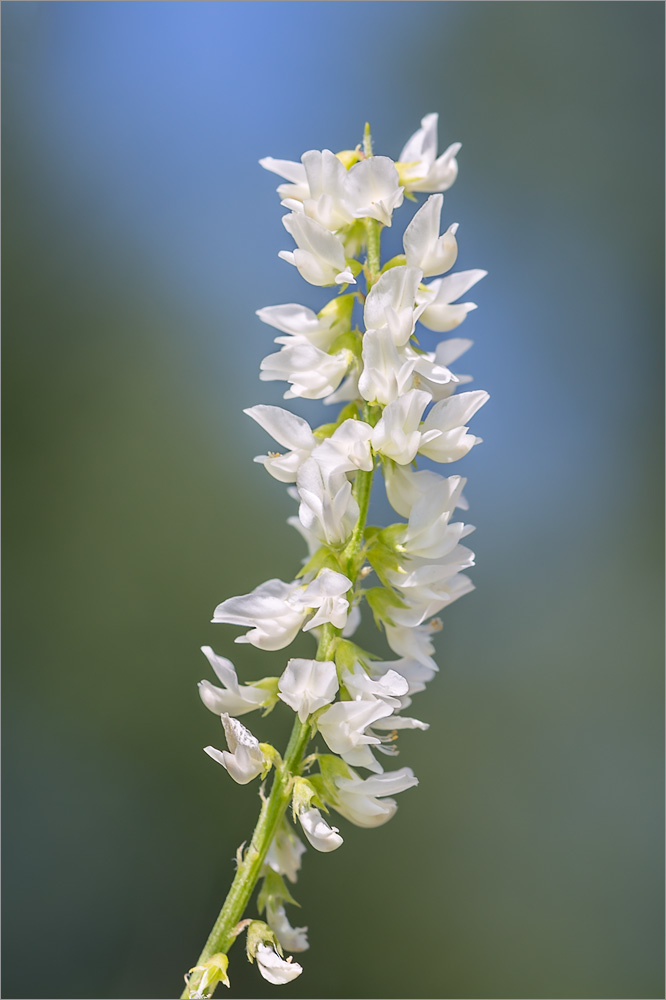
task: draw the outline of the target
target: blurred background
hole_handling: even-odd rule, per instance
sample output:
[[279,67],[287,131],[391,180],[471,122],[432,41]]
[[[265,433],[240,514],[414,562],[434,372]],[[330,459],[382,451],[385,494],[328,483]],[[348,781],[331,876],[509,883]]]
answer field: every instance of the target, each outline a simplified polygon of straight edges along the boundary
[[[460,221],[458,268],[483,267],[490,273],[472,295],[479,307],[460,332],[476,341],[463,366],[492,397],[472,427],[486,442],[455,469],[467,475],[477,591],[445,612],[438,650],[441,673],[413,707],[431,730],[402,736],[399,762],[421,778],[389,825],[369,832],[339,821],[346,844],[332,856],[307,853],[295,896],[303,906],[292,922],[311,927],[304,974],[279,994],[296,998],[626,998],[663,996],[662,737],[663,5],[653,3],[20,2],[2,4],[4,257],[4,997],[155,998],[177,996],[227,892],[237,845],[248,837],[257,814],[256,788],[236,787],[200,748],[223,743],[220,724],[199,702],[195,683],[211,673],[198,647],[209,643],[248,679],[282,671],[286,655],[310,655],[308,638],[275,655],[233,644],[236,628],[209,624],[214,605],[273,576],[290,579],[304,554],[301,540],[284,523],[294,504],[252,459],[269,441],[240,409],[259,402],[279,403],[284,385],[258,383],[258,363],[272,348],[272,331],[254,316],[260,306],[295,300],[319,309],[328,298],[276,257],[292,244],[282,228],[275,179],[256,164],[263,155],[297,160],[306,148],[353,148],[370,120],[377,152],[396,157],[424,114],[439,111],[440,147],[462,140],[459,181],[445,196],[444,222]],[[231,997],[275,996],[236,946],[231,956]],[[283,746],[292,713],[279,708],[254,731]],[[307,401],[296,408],[315,424],[331,417],[321,404]],[[389,250],[412,210],[407,207],[386,239]]]

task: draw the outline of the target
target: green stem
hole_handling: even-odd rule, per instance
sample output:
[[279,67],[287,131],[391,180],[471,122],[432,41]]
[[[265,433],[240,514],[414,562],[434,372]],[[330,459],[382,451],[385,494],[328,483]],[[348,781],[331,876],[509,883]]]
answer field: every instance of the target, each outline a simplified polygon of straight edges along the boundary
[[367,247],[366,268],[366,277],[367,291],[369,292],[372,287],[378,279],[380,270],[380,242],[381,228],[379,222],[374,219],[365,219]]

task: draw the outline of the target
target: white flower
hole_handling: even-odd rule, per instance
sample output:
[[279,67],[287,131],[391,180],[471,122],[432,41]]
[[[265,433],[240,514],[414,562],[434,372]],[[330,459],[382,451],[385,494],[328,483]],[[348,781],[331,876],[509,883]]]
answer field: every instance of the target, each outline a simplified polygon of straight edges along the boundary
[[371,328],[364,333],[362,350],[363,370],[358,381],[358,389],[362,397],[368,401],[388,404],[404,393],[411,387],[413,371],[418,360],[418,354],[410,359],[399,353],[389,327],[383,327],[377,330]]
[[356,282],[351,271],[347,268],[343,243],[338,236],[330,232],[317,222],[303,214],[292,212],[283,218],[283,224],[298,245],[295,251],[280,251],[278,256],[297,267],[302,277],[311,284],[321,286]]
[[303,972],[302,965],[291,961],[291,956],[286,960],[280,957],[274,947],[262,943],[257,946],[255,957],[261,976],[270,983],[276,985],[283,985],[297,978]]
[[372,471],[373,463],[370,446],[373,429],[370,425],[361,420],[349,418],[339,425],[331,436],[322,441],[312,453],[312,457],[316,459],[321,467],[326,469],[328,473],[344,473],[361,469],[367,471]]
[[221,716],[229,751],[220,751],[211,746],[204,747],[205,752],[213,759],[224,767],[235,781],[240,784],[245,784],[252,780],[260,774],[264,767],[264,758],[258,742],[251,732],[237,720],[225,713]]
[[488,273],[483,270],[476,269],[467,271],[457,272],[435,280],[426,286],[426,290],[419,293],[419,301],[422,308],[419,318],[423,325],[436,332],[447,332],[457,327],[476,306],[474,303],[451,304]]
[[337,777],[335,781],[337,788],[337,800],[332,806],[347,819],[356,825],[368,828],[378,826],[386,822],[395,814],[397,803],[392,799],[383,797],[399,793],[418,784],[418,780],[409,767],[400,770],[374,775],[362,780],[354,771],[351,778]]
[[391,649],[401,657],[415,660],[425,666],[437,671],[437,667],[431,655],[436,651],[430,637],[441,630],[442,624],[439,619],[434,619],[429,623],[416,627],[395,626],[385,623],[385,630],[387,641]]
[[224,687],[220,688],[212,684],[207,680],[202,680],[199,684],[199,694],[206,707],[216,714],[228,713],[237,716],[245,714],[267,704],[272,699],[268,692],[252,685],[239,685],[236,671],[231,661],[215,654],[211,647],[200,647]]
[[401,182],[405,185],[407,191],[440,192],[447,190],[456,180],[458,169],[456,156],[461,147],[461,143],[454,143],[437,159],[437,133],[438,115],[434,113],[425,116],[421,122],[421,128],[411,136],[400,154],[397,166]]
[[310,808],[301,811],[298,815],[299,820],[306,836],[311,845],[320,852],[327,853],[336,849],[343,843],[343,839],[339,834],[338,828],[332,827],[325,820],[318,809]]
[[[354,217],[346,203],[348,173],[339,159],[328,149],[322,151],[312,150],[303,154],[302,159],[309,189],[309,197],[303,200],[303,212],[330,231],[338,230],[352,222]],[[292,209],[297,205],[286,205]]]
[[307,182],[305,169],[302,163],[291,161],[276,159],[272,157],[266,157],[259,160],[260,166],[269,171],[275,173],[291,182],[290,184],[278,186],[277,191],[281,199],[294,199],[298,201],[302,201],[309,196],[309,187]]
[[236,642],[248,642],[260,648],[270,650],[282,649],[293,640],[307,617],[307,609],[298,598],[303,588],[296,583],[286,583],[276,578],[259,585],[249,594],[229,598],[216,607],[212,621],[245,626],[251,629],[246,635],[237,637]]
[[353,671],[344,671],[341,678],[342,682],[353,700],[380,700],[392,709],[401,708],[400,700],[408,691],[408,681],[394,670],[388,670],[379,678],[374,681],[360,664],[356,663]]
[[279,443],[290,450],[284,455],[274,453],[255,457],[254,461],[261,463],[272,476],[279,481],[287,483],[295,483],[298,468],[309,456],[317,444],[309,424],[302,418],[280,407],[260,404],[246,409],[242,411],[253,419]]
[[412,556],[420,556],[427,559],[438,559],[446,553],[463,537],[463,533],[468,534],[463,525],[449,527],[449,520],[456,506],[465,481],[461,476],[453,476],[448,478],[437,478],[412,506],[409,515],[409,521],[401,543],[408,554]]
[[406,344],[414,331],[415,323],[424,307],[424,303],[416,304],[418,287],[423,274],[418,267],[396,266],[383,273],[369,292],[364,305],[364,319],[367,330],[377,330],[387,326],[396,345],[400,347]]
[[481,389],[454,395],[435,403],[422,425],[422,439],[418,451],[437,462],[447,463],[462,458],[480,439],[468,433],[467,422],[485,403],[489,398],[489,394]]
[[357,399],[359,394],[358,389],[358,371],[355,365],[347,376],[343,381],[335,392],[323,399],[324,405],[330,405],[342,402],[346,402]]
[[301,867],[301,856],[306,850],[305,846],[287,822],[283,821],[279,827],[272,841],[265,858],[265,864],[277,873],[286,877],[294,884],[297,879],[297,874]]
[[439,669],[432,659],[428,665],[415,659],[404,658],[390,661],[368,661],[368,674],[374,678],[379,679],[384,676],[390,671],[394,671],[404,678],[408,684],[408,696],[425,690],[426,685],[434,676]]
[[403,517],[409,517],[413,506],[428,492],[439,484],[444,478],[434,471],[426,470],[415,471],[407,465],[398,465],[394,463],[386,463],[385,470],[385,481],[387,497],[393,509]]
[[406,393],[387,405],[373,432],[372,445],[374,449],[401,465],[407,465],[413,460],[422,443],[422,436],[419,430],[419,424],[424,410],[431,398],[429,394],[421,390],[414,389]]
[[331,355],[310,344],[296,344],[289,346],[285,346],[279,351],[265,357],[260,364],[260,380],[265,381],[283,380],[292,383],[290,389],[284,394],[284,398],[302,397],[312,399],[321,399],[335,390],[347,372],[352,359],[352,352],[346,349]]
[[290,345],[309,343],[326,353],[340,332],[335,328],[336,316],[332,313],[325,315],[318,315],[308,308],[294,303],[287,304],[265,307],[256,312],[262,322],[284,332],[287,336],[274,338],[276,343]]
[[293,658],[288,661],[287,667],[278,681],[279,698],[296,711],[301,722],[305,723],[309,715],[333,701],[339,687],[335,663],[331,661],[319,661],[312,659]]
[[455,262],[458,250],[455,235],[459,224],[452,224],[445,233],[440,236],[440,222],[443,199],[442,194],[432,194],[416,213],[404,232],[403,243],[407,264],[420,269],[425,277],[442,274],[450,269]]
[[317,722],[317,726],[329,748],[344,757],[351,751],[366,744],[379,744],[379,738],[365,734],[365,729],[379,719],[392,715],[392,707],[380,700],[359,700],[351,701],[337,702],[322,713]]
[[[449,366],[472,345],[472,341],[459,338],[452,338],[439,343],[434,352],[424,352],[418,355],[414,368],[414,387],[422,388],[430,393],[434,401],[449,397],[461,385],[472,381],[472,377],[467,375],[454,375]],[[408,347],[408,352],[412,349]]]
[[329,545],[339,545],[345,542],[357,521],[359,512],[358,504],[352,494],[352,486],[343,474],[324,469],[312,456],[299,469],[297,479],[297,490],[300,501],[299,518],[306,531],[313,531],[321,541]]
[[392,159],[384,156],[372,156],[357,163],[348,171],[346,181],[346,202],[354,218],[373,218],[390,228],[392,211],[403,203],[404,192],[399,183],[398,173]]
[[269,898],[266,905],[266,921],[274,932],[281,946],[289,952],[301,952],[307,950],[309,946],[307,936],[308,927],[292,927],[287,917],[284,905],[275,902],[273,898]]
[[315,580],[304,590],[301,599],[305,607],[318,609],[315,615],[308,621],[302,630],[307,631],[322,624],[331,623],[337,628],[342,628],[346,625],[349,603],[345,596],[353,584],[345,575],[324,567],[319,573]]
[[395,624],[413,628],[420,625],[427,619],[475,588],[472,582],[465,574],[456,571],[458,567],[456,560],[460,559],[460,564],[473,565],[474,554],[462,546],[457,546],[449,564],[444,560],[437,563],[421,565],[408,575],[401,577],[400,584],[401,595],[406,607],[392,609],[392,617]]

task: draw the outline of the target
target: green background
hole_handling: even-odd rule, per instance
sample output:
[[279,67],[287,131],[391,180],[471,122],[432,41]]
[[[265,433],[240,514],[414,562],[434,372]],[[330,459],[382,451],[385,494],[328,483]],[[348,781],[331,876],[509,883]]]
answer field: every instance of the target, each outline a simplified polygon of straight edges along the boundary
[[[296,892],[312,941],[301,976],[279,996],[332,998],[663,997],[662,733],[663,5],[654,3],[21,3],[2,3],[4,426],[4,997],[175,997],[211,925],[232,875],[235,847],[249,836],[258,806],[255,787],[237,788],[200,750],[223,742],[219,723],[199,702],[195,683],[210,673],[198,646],[210,644],[249,678],[282,671],[286,655],[233,645],[236,629],[208,623],[215,604],[274,575],[289,579],[303,555],[302,541],[284,523],[294,504],[251,458],[266,448],[266,436],[240,413],[243,406],[280,401],[280,386],[257,382],[258,363],[272,348],[271,333],[253,314],[258,307],[292,300],[320,308],[326,298],[275,256],[291,244],[282,228],[274,178],[256,166],[260,155],[297,159],[306,148],[353,148],[369,118],[377,151],[395,157],[426,112],[440,112],[440,147],[461,140],[460,178],[445,198],[445,224],[459,220],[460,266],[488,269],[462,333],[476,341],[463,366],[492,397],[472,427],[486,442],[456,468],[468,477],[477,591],[447,611],[438,649],[441,672],[413,707],[431,729],[402,736],[399,766],[412,766],[420,779],[388,826],[369,832],[340,821],[345,846],[327,857],[308,850]],[[231,954],[232,997],[274,996],[237,947]],[[283,746],[291,714],[280,708],[253,730]],[[328,418],[319,403],[298,406],[313,423]],[[289,655],[307,655],[312,644],[302,636]]]

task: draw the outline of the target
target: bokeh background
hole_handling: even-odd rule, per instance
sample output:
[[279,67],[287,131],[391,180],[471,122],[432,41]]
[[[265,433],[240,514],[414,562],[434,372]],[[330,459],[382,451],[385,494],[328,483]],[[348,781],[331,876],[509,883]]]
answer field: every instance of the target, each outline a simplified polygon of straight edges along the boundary
[[[262,155],[297,159],[306,148],[353,148],[369,118],[378,152],[396,156],[425,113],[440,112],[440,147],[462,140],[460,179],[445,197],[445,219],[461,222],[459,266],[488,269],[463,332],[476,341],[464,368],[493,398],[473,423],[486,442],[462,463],[475,533],[477,591],[447,611],[439,646],[441,672],[414,709],[431,730],[402,736],[400,764],[414,767],[421,787],[403,794],[395,820],[374,832],[342,826],[346,845],[330,857],[308,852],[296,894],[312,940],[302,977],[279,992],[286,998],[662,997],[662,431],[663,5],[655,3],[19,2],[2,4],[4,257],[4,997],[176,997],[227,891],[236,846],[249,835],[257,809],[256,788],[237,788],[200,750],[223,739],[218,721],[199,703],[195,682],[210,674],[198,647],[209,642],[248,678],[281,671],[286,657],[232,644],[236,629],[208,623],[215,604],[272,576],[291,577],[303,554],[302,541],[283,523],[294,505],[251,459],[267,447],[266,435],[241,414],[242,406],[281,400],[281,386],[257,381],[259,361],[272,349],[271,331],[253,315],[263,305],[294,300],[319,308],[327,298],[276,257],[288,245],[272,176],[256,165]],[[231,955],[232,997],[274,996],[237,947]],[[290,712],[279,710],[254,729],[283,744]],[[317,423],[328,417],[319,403],[303,403],[299,411]]]

